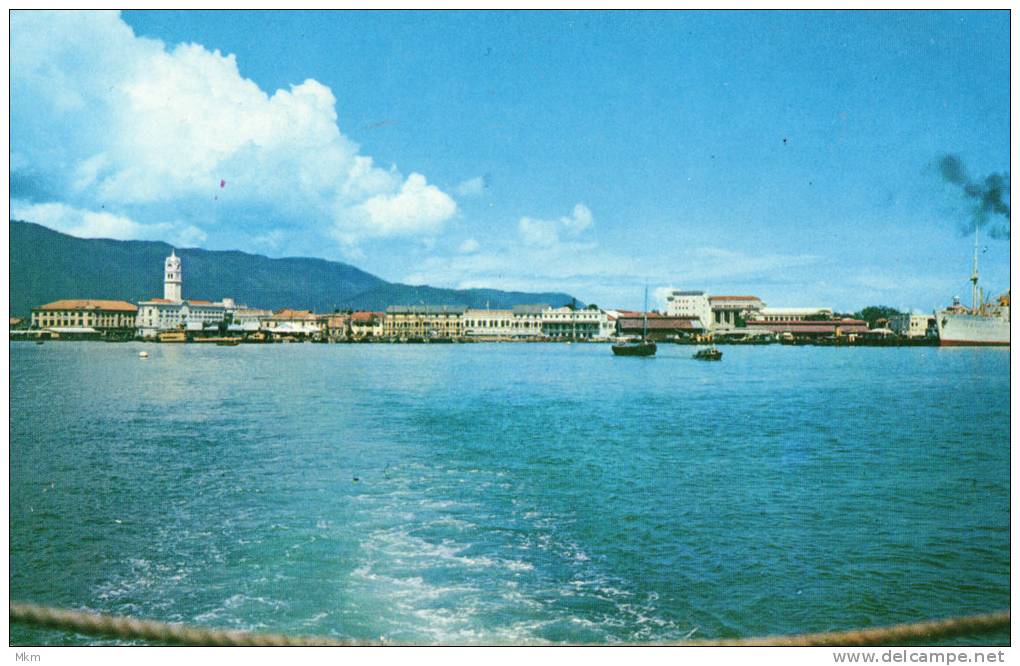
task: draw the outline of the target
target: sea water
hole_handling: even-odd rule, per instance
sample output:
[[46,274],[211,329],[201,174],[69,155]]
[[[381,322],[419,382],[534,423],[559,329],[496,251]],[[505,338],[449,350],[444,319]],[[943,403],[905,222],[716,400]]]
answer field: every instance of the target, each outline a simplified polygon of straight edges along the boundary
[[[417,644],[619,643],[808,632],[873,626],[1005,609],[1009,604],[1009,349],[726,347],[720,364],[691,360],[692,348],[662,344],[655,358],[619,358],[597,344],[331,345],[302,344],[233,346],[80,343],[10,344],[10,591],[12,600],[217,627]],[[13,644],[105,644],[117,641],[11,625]]]

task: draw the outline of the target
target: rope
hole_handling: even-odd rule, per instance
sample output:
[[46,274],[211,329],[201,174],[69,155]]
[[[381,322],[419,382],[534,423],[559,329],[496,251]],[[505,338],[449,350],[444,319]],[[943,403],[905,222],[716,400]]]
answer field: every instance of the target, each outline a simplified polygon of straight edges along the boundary
[[[10,603],[10,621],[90,635],[98,635],[123,639],[140,639],[158,643],[200,646],[258,647],[275,646],[364,646],[381,644],[368,641],[344,640],[321,637],[298,637],[279,634],[263,634],[241,631],[220,630],[118,616],[70,610],[19,603]],[[892,645],[924,641],[931,642],[957,637],[984,634],[1009,628],[1011,615],[1007,611],[925,622],[839,632],[713,640],[689,640],[674,644],[682,646],[731,646],[836,647]]]
[[48,628],[123,639],[140,639],[157,643],[197,646],[259,647],[280,646],[345,646],[366,645],[370,643],[319,637],[299,637],[277,634],[263,634],[198,627],[118,616],[70,610],[19,603],[10,603],[10,621]]
[[686,641],[682,645],[701,646],[760,646],[801,647],[805,646],[828,647],[877,646],[922,642],[930,643],[956,637],[985,634],[1010,628],[1010,613],[1006,611],[995,613],[960,617],[931,621],[855,630],[783,636],[772,636],[732,639]]

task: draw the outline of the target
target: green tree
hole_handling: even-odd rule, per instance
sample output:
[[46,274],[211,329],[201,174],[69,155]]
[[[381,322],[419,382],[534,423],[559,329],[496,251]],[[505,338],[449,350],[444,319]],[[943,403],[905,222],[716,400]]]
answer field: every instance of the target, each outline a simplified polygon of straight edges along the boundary
[[869,328],[874,328],[877,320],[882,319],[888,319],[893,316],[903,314],[895,308],[887,306],[868,306],[852,314],[854,318],[863,320],[868,323]]

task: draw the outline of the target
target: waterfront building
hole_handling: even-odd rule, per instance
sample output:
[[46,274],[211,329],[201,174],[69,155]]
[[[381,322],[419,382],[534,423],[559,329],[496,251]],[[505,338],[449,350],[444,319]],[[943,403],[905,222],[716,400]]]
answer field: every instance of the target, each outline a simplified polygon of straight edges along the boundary
[[679,290],[673,290],[667,296],[666,315],[677,317],[695,317],[700,320],[701,328],[706,329],[710,328],[713,316],[711,304],[707,295],[704,291],[696,290],[683,291]]
[[335,340],[347,338],[350,334],[350,327],[351,313],[333,313],[325,316],[325,333],[330,340]]
[[271,310],[252,308],[241,306],[232,311],[231,323],[228,329],[232,332],[254,333],[260,330],[265,322],[273,314]]
[[937,326],[935,318],[931,315],[919,314],[901,314],[891,316],[888,321],[888,328],[899,335],[910,338],[929,337],[937,337]]
[[793,321],[799,321],[810,317],[815,318],[827,317],[830,318],[833,316],[833,309],[825,307],[807,307],[791,308],[763,307],[751,317],[755,320],[774,322]]
[[777,335],[789,334],[795,337],[813,338],[824,337],[838,337],[857,334],[867,333],[869,329],[866,321],[854,319],[795,319],[790,318],[781,320],[757,319],[746,322],[748,331],[757,335],[765,332]]
[[580,309],[565,306],[558,308],[548,308],[542,311],[542,332],[545,337],[556,339],[608,339],[615,334],[615,321],[611,322],[609,316],[605,311],[591,307]]
[[145,338],[154,338],[164,331],[185,331],[195,334],[218,332],[221,326],[226,325],[229,315],[238,309],[232,299],[226,298],[216,302],[200,299],[183,300],[182,293],[183,276],[181,259],[173,251],[164,264],[164,297],[140,302],[137,309],[136,324],[138,336]]
[[157,298],[139,303],[136,323],[138,335],[144,338],[154,338],[161,332],[181,330],[193,333],[211,332],[218,331],[221,324],[226,322],[228,308],[225,303],[198,299],[173,302],[166,299]]
[[510,309],[467,309],[463,316],[463,333],[466,337],[479,339],[492,338],[516,339],[523,338],[536,338],[542,336],[542,312],[550,306],[544,305],[518,305]]
[[464,336],[474,338],[510,338],[513,334],[513,323],[514,319],[512,310],[506,309],[469,309],[464,312],[462,328]]
[[379,337],[383,336],[383,324],[385,316],[384,312],[360,311],[356,311],[351,314],[350,319],[350,334],[352,338]]
[[716,330],[725,330],[737,328],[739,324],[753,318],[764,308],[765,304],[757,296],[721,295],[708,297],[711,313],[711,329]]
[[542,336],[542,326],[543,322],[542,313],[551,307],[546,304],[521,304],[512,306],[514,337],[519,338],[538,338]]
[[65,329],[65,333],[72,329],[83,329],[79,332],[94,333],[111,331],[126,332],[135,328],[138,308],[135,304],[117,300],[83,299],[63,299],[33,308],[31,314],[31,327],[37,329]]
[[467,308],[461,306],[439,305],[392,305],[387,307],[383,323],[383,334],[388,337],[407,338],[456,338],[462,336],[462,317]]
[[699,318],[691,316],[675,316],[665,315],[655,312],[649,312],[646,317],[644,313],[631,311],[621,311],[616,321],[617,334],[622,337],[641,337],[647,326],[646,338],[657,341],[696,336],[705,333]]
[[275,336],[318,337],[324,333],[327,326],[329,315],[320,315],[307,310],[296,310],[285,308],[275,312],[270,316],[263,320],[262,329],[271,333]]

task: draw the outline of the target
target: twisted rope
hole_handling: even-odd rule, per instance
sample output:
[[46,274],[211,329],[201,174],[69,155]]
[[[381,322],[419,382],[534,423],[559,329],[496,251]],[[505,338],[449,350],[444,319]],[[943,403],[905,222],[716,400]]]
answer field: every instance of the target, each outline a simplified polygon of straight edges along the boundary
[[130,617],[101,614],[12,602],[10,606],[10,621],[42,627],[122,639],[140,639],[157,643],[198,646],[251,647],[287,646],[345,646],[368,645],[362,642],[319,637],[301,637],[278,634],[266,634],[188,626],[181,624],[138,619]]
[[[139,639],[158,643],[199,646],[259,647],[276,646],[364,646],[381,644],[367,641],[343,640],[321,637],[303,637],[206,628],[119,616],[77,611],[20,603],[10,603],[10,621],[36,626],[123,639]],[[727,646],[838,647],[891,645],[916,642],[932,642],[956,637],[978,635],[1006,629],[1010,626],[1010,613],[1003,612],[876,628],[810,634],[710,640],[690,640],[675,644],[683,646]]]
[[828,647],[878,646],[922,642],[929,643],[951,638],[985,634],[1010,628],[1010,612],[1004,612],[967,616],[916,623],[911,623],[882,627],[843,631],[783,636],[772,636],[730,639],[686,641],[682,645],[703,646],[733,646],[802,647],[807,646]]

